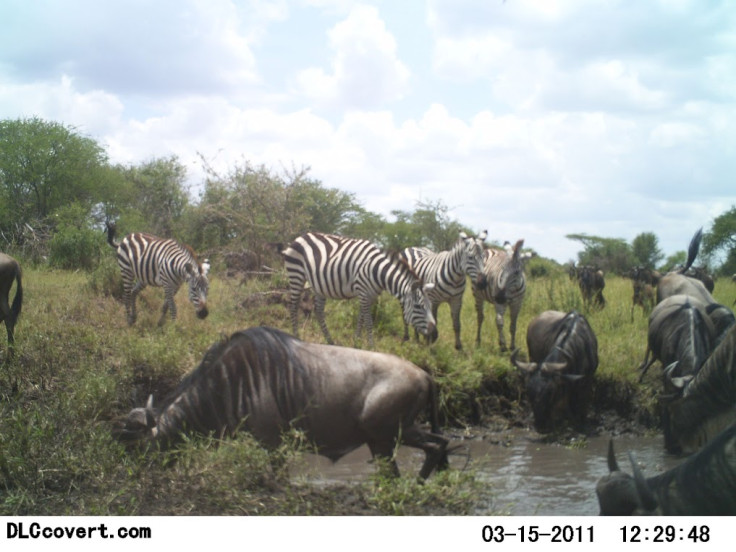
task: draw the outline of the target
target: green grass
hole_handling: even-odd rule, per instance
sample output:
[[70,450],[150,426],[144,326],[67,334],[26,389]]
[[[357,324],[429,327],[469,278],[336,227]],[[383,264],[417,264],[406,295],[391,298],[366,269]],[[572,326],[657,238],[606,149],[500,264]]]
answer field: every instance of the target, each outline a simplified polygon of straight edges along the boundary
[[[329,489],[290,481],[285,465],[305,447],[292,440],[278,450],[267,452],[246,435],[221,443],[205,437],[193,438],[169,453],[129,454],[109,435],[114,420],[145,401],[150,392],[158,400],[200,362],[205,351],[221,337],[247,327],[264,324],[291,330],[286,306],[267,302],[273,281],[248,281],[213,276],[209,297],[210,317],[198,321],[183,289],[177,296],[178,321],[157,327],[163,299],[162,289],[148,288],[139,295],[139,316],[135,327],[127,327],[123,305],[104,291],[112,287],[98,274],[26,268],[24,272],[24,307],[16,332],[17,355],[0,369],[0,515],[241,514],[332,514],[349,513],[408,514],[437,513],[431,505],[446,504],[446,513],[465,513],[472,510],[473,473],[449,473],[432,476],[425,485],[417,485],[412,474],[404,473],[398,482],[378,474],[366,483]],[[499,353],[493,313],[487,304],[481,348],[475,348],[475,309],[469,291],[462,310],[463,351],[455,351],[448,306],[439,308],[439,341],[428,347],[423,340],[402,342],[403,324],[397,300],[385,294],[377,306],[376,349],[405,357],[431,372],[439,384],[444,423],[457,426],[482,422],[486,416],[499,414],[499,395],[507,407],[520,408],[521,384],[507,353]],[[542,310],[575,308],[586,314],[598,337],[600,361],[597,379],[622,388],[621,396],[651,410],[654,380],[638,387],[636,369],[645,353],[647,321],[638,307],[630,321],[631,282],[609,277],[605,293],[608,304],[602,311],[585,312],[577,290],[564,275],[529,281],[516,342],[526,355],[525,334],[529,321]],[[328,324],[337,343],[367,347],[365,340],[353,341],[358,302],[332,301],[327,304]],[[736,294],[736,284],[722,279],[716,284],[716,299],[730,306]],[[302,339],[324,342],[316,322],[300,318]]]

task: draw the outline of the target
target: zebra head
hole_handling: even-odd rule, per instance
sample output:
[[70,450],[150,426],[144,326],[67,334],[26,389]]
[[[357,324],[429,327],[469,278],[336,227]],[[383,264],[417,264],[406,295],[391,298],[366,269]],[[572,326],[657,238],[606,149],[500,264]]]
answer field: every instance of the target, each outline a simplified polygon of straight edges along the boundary
[[503,245],[506,252],[506,260],[499,271],[495,281],[494,301],[500,304],[504,304],[511,298],[519,296],[525,288],[524,264],[521,255],[521,249],[525,240],[519,239],[513,247],[507,242]]
[[185,267],[187,274],[187,280],[189,288],[189,299],[196,309],[197,316],[201,319],[206,318],[208,314],[207,301],[207,295],[209,286],[209,282],[207,277],[207,273],[209,269],[209,263],[206,259],[202,264],[197,266],[196,271],[191,263],[187,263]]
[[419,333],[436,338],[436,322],[432,312],[432,307],[431,302],[427,295],[434,287],[434,283],[428,283],[424,284],[419,279],[412,283],[410,290],[402,296],[401,301],[405,324],[414,326]]
[[458,243],[462,249],[461,263],[463,270],[471,279],[478,289],[484,289],[487,285],[487,278],[483,270],[484,262],[484,242],[487,236],[487,230],[485,230],[477,236],[469,236],[464,232],[460,232],[460,239]]

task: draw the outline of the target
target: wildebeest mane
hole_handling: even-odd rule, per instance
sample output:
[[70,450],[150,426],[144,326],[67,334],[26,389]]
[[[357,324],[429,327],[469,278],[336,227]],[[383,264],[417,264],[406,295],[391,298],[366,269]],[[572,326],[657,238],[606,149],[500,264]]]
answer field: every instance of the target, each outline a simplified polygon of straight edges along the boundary
[[246,331],[237,332],[215,344],[207,351],[198,367],[185,377],[173,392],[166,397],[159,410],[161,418],[170,417],[164,425],[174,431],[182,431],[180,424],[202,431],[216,430],[221,433],[233,433],[242,421],[252,409],[252,404],[266,395],[272,395],[279,415],[287,422],[299,418],[312,395],[310,381],[298,356],[292,352],[296,340],[288,334],[269,328],[252,328]]

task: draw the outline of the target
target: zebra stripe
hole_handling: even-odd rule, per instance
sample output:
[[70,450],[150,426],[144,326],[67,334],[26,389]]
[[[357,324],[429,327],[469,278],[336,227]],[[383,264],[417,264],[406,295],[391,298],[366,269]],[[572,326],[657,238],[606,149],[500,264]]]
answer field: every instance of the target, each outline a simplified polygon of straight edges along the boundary
[[502,351],[507,350],[503,329],[504,323],[504,316],[507,304],[510,308],[510,323],[511,349],[515,350],[515,339],[517,320],[520,311],[526,288],[524,265],[521,254],[521,248],[525,240],[519,240],[512,249],[509,243],[503,250],[491,249],[486,249],[484,255],[483,271],[489,284],[483,289],[473,285],[473,293],[476,301],[477,327],[476,345],[480,345],[481,329],[484,318],[484,306],[486,301],[494,304],[496,315],[496,324],[499,336],[499,346]]
[[[445,301],[450,305],[451,314],[455,336],[455,348],[459,350],[463,347],[460,338],[460,314],[467,276],[479,287],[485,287],[485,277],[482,272],[483,260],[483,243],[488,233],[484,230],[478,237],[469,236],[463,232],[451,250],[436,253],[427,248],[411,247],[402,250],[402,256],[423,281],[433,283],[435,288],[427,294],[432,304],[432,313],[436,320],[439,305]],[[405,324],[404,338],[408,340],[408,328]]]
[[315,296],[315,312],[321,329],[328,343],[332,344],[333,340],[326,325],[324,311],[326,299],[347,299],[358,297],[360,302],[360,311],[356,332],[357,339],[364,325],[372,348],[373,344],[371,308],[379,294],[385,290],[398,298],[401,303],[405,322],[414,326],[424,335],[434,330],[435,322],[425,293],[432,286],[424,286],[414,272],[398,256],[387,253],[368,241],[321,233],[309,232],[297,238],[282,253],[289,280],[290,312],[294,336],[298,336],[298,306],[306,281],[310,285]]
[[206,262],[200,265],[190,247],[183,245],[171,239],[165,239],[142,233],[130,233],[118,243],[114,242],[115,226],[108,222],[108,243],[117,250],[117,258],[123,280],[124,296],[128,324],[133,325],[136,320],[136,301],[138,293],[148,285],[164,288],[165,298],[159,325],[163,324],[168,310],[173,321],[176,317],[176,307],[174,298],[180,286],[186,281],[189,288],[189,300],[194,306],[198,317],[202,319],[208,315],[206,299],[209,285],[207,274],[210,265]]

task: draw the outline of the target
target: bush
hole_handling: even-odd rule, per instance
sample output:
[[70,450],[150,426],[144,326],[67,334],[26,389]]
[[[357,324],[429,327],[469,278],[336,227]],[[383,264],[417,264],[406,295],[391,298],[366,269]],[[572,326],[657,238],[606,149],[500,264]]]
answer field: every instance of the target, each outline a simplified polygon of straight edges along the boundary
[[52,266],[63,269],[78,269],[91,270],[97,266],[99,262],[102,248],[105,247],[105,238],[101,233],[88,228],[65,227],[56,232],[50,242],[49,261]]

